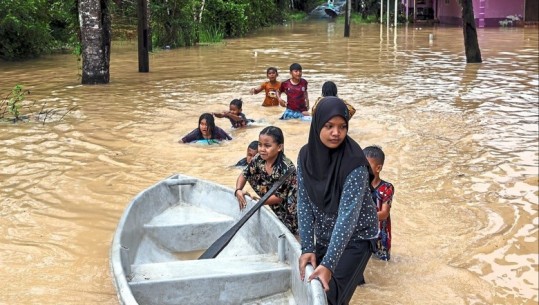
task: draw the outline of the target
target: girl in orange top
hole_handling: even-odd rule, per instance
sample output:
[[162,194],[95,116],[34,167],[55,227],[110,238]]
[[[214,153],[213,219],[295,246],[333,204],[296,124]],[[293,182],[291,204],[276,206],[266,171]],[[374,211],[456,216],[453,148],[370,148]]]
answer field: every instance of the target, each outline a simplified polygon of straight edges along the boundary
[[269,80],[263,83],[259,86],[251,89],[250,93],[254,95],[264,90],[266,94],[262,106],[278,106],[279,104],[277,97],[277,91],[279,90],[281,83],[276,80],[278,75],[278,70],[274,67],[269,67],[267,70],[267,76]]

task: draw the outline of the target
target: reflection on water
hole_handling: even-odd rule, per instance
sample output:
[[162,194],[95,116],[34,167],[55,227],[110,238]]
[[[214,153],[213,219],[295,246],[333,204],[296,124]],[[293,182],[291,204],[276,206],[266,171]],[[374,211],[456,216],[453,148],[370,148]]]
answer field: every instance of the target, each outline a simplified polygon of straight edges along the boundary
[[[350,134],[363,146],[379,143],[387,153],[383,176],[397,187],[393,208],[393,253],[391,262],[370,261],[366,271],[367,285],[358,288],[351,304],[536,304],[538,300],[538,84],[538,32],[537,28],[479,29],[479,37],[484,63],[465,65],[461,28],[390,28],[378,25],[352,26],[350,39],[344,39],[342,23],[314,22],[275,27],[223,44],[154,53],[150,59],[150,73],[139,74],[135,42],[114,43],[111,64],[111,84],[103,86],[78,86],[76,59],[64,54],[22,63],[0,63],[0,92],[7,92],[17,83],[32,91],[28,99],[63,111],[76,107],[63,118],[46,123],[0,124],[0,249],[0,262],[3,274],[0,286],[0,304],[118,304],[108,265],[109,246],[117,221],[129,201],[140,191],[175,172],[209,179],[233,188],[239,170],[230,166],[242,157],[249,142],[256,139],[261,128],[273,124],[285,130],[285,154],[294,161],[308,134],[309,123],[278,120],[283,108],[261,108],[262,95],[249,96],[249,89],[265,80],[265,68],[276,65],[282,81],[288,77],[287,68],[294,61],[302,64],[312,98],[320,94],[322,82],[332,79],[339,86],[339,95],[355,106],[358,112],[350,124]],[[224,110],[232,98],[243,98],[245,115],[258,121],[253,128],[231,130],[227,119],[217,119],[217,124],[231,133],[235,140],[216,146],[178,145],[177,140],[195,127],[200,113]]]

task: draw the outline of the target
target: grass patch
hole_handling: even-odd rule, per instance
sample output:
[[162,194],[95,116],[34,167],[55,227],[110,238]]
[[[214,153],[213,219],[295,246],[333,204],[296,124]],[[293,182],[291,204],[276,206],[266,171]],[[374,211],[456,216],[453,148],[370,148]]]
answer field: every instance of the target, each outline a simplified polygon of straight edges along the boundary
[[221,42],[224,38],[224,33],[220,28],[212,26],[208,26],[210,27],[203,27],[199,32],[199,44],[206,44],[217,43]]
[[304,20],[308,18],[308,14],[306,12],[300,11],[292,11],[287,14],[286,19],[293,21],[299,21]]
[[[350,22],[352,24],[362,24],[377,23],[378,21],[378,16],[374,15],[369,15],[364,18],[361,14],[357,13],[351,13],[351,17]],[[345,19],[344,15],[338,16],[337,23],[344,24],[345,20]]]

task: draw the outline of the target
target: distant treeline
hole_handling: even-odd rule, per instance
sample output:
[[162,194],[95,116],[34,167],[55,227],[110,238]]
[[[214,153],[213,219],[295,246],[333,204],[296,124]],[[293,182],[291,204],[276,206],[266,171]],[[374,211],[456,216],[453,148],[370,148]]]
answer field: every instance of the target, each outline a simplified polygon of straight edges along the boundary
[[[213,42],[225,38],[240,37],[258,28],[281,23],[293,12],[308,12],[319,4],[327,2],[323,0],[147,0],[149,4],[150,27],[153,47],[178,47],[189,46],[202,42]],[[0,0],[0,58],[4,60],[17,60],[35,57],[43,54],[65,50],[77,52],[80,44],[79,33],[78,3],[90,1],[96,3],[108,1],[112,18],[113,40],[136,37],[137,13],[137,0]],[[377,0],[352,0],[353,10],[364,15],[373,15],[378,8]]]

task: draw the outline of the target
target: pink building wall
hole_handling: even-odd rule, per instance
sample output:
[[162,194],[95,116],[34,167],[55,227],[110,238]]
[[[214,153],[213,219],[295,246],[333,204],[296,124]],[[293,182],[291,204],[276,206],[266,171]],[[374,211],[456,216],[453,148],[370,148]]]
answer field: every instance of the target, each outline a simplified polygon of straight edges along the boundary
[[[473,7],[476,20],[476,25],[479,27],[500,27],[499,21],[507,19],[507,16],[512,15],[524,16],[525,6],[525,0],[473,0]],[[436,13],[435,15],[441,24],[461,25],[461,16],[462,10],[460,5],[457,0],[438,0]]]

